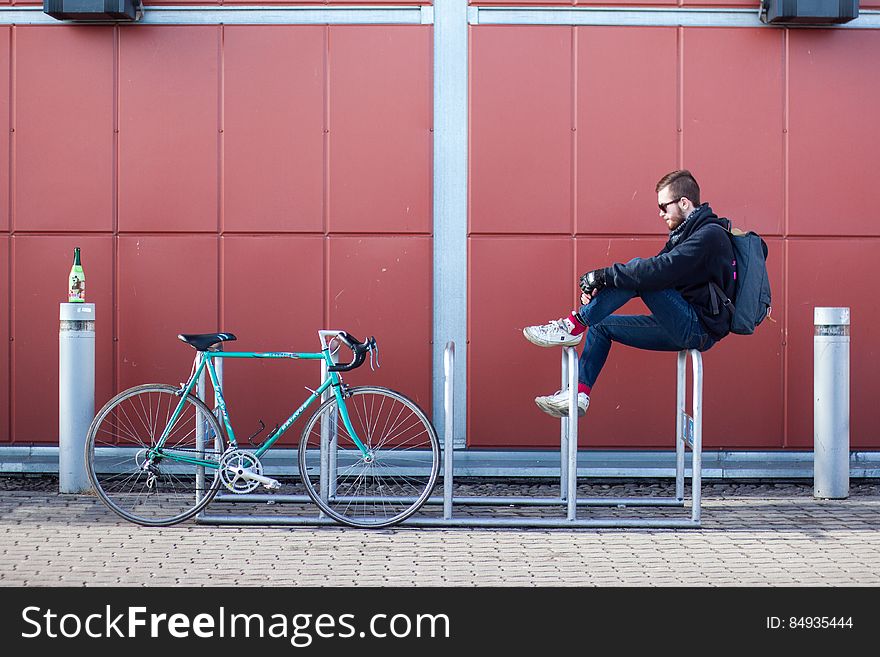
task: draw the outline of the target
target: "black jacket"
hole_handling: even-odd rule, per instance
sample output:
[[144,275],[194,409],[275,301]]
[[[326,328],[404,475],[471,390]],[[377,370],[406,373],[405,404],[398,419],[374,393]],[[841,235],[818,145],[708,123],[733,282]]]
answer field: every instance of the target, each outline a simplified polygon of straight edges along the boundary
[[735,289],[732,245],[726,232],[710,225],[714,223],[729,229],[729,221],[714,214],[708,204],[704,203],[696,209],[695,213],[690,219],[676,245],[667,242],[658,255],[650,258],[637,258],[625,263],[617,263],[605,269],[606,286],[639,291],[653,291],[670,288],[676,289],[694,308],[700,320],[710,335],[717,340],[725,336],[730,330],[730,313],[723,308],[716,314],[712,313],[708,282],[713,281],[722,288],[730,299],[734,298]]

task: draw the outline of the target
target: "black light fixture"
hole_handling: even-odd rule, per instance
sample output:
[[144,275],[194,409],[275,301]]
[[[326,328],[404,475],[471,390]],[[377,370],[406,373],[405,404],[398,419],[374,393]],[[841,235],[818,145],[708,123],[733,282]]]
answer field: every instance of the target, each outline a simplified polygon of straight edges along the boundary
[[54,18],[61,20],[84,22],[133,22],[141,19],[143,15],[143,9],[142,0],[43,0],[43,11]]
[[858,17],[859,13],[859,0],[761,0],[760,16],[761,22],[777,25],[804,26],[817,26],[839,24],[848,22]]

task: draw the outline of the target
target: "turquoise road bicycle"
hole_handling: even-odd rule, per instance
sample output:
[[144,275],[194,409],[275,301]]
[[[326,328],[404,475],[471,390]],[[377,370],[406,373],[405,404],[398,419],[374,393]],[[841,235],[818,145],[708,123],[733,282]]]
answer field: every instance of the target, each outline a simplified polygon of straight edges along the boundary
[[[401,393],[379,386],[348,387],[340,375],[361,366],[369,353],[372,366],[377,347],[374,337],[362,342],[343,331],[319,331],[321,352],[223,352],[221,343],[237,339],[230,333],[190,334],[177,336],[197,350],[188,381],[180,385],[150,384],[137,386],[117,394],[96,415],[87,434],[85,458],[89,479],[103,502],[123,518],[142,525],[166,527],[197,515],[222,487],[235,494],[249,493],[261,486],[274,491],[281,482],[264,474],[260,459],[310,406],[328,392],[304,427],[297,452],[300,481],[309,497],[326,515],[347,526],[380,528],[397,524],[415,513],[429,497],[438,477],[440,449],[435,429],[419,406]],[[262,443],[245,450],[235,438],[215,361],[228,358],[320,360],[326,365],[326,376],[301,406],[271,432]],[[205,370],[212,382],[216,407],[212,410],[198,396],[198,383]],[[350,363],[337,364],[334,357],[343,344],[353,352]]]

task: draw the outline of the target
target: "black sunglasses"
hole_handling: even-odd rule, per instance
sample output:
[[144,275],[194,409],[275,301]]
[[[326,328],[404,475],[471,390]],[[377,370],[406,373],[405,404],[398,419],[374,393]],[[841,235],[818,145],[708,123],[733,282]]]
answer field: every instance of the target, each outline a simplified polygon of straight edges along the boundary
[[659,204],[658,205],[659,208],[661,212],[666,213],[669,205],[679,202],[683,197],[678,197],[680,198],[665,203]]

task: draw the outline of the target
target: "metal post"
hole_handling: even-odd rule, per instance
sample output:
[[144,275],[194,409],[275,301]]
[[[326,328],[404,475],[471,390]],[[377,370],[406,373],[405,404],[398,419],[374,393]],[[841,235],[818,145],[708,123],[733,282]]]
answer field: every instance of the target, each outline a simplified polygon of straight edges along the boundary
[[[215,370],[217,377],[218,385],[222,391],[223,382],[223,378],[224,360],[221,356],[220,358],[215,359]],[[216,348],[220,351],[222,350],[222,343]],[[214,406],[216,407],[218,402],[215,395]]]
[[444,519],[452,519],[452,512],[453,479],[454,429],[453,423],[454,415],[454,367],[455,345],[453,341],[449,341],[446,346],[444,356],[444,405],[445,415],[443,447],[444,462],[443,513]]
[[86,472],[84,458],[84,446],[89,427],[94,417],[95,355],[95,303],[60,303],[59,355],[59,492],[64,493],[85,493],[91,488]]
[[[567,499],[568,489],[568,438],[569,434],[568,419],[564,417],[561,419],[560,440],[560,497],[563,501]],[[569,357],[567,349],[563,349],[561,360],[561,390],[565,390],[569,385]]]
[[[199,455],[204,459],[205,441],[205,435],[207,427],[207,420],[200,420],[196,412],[196,448]],[[205,469],[202,465],[196,468],[196,501],[198,502],[201,498],[201,493],[206,490],[205,483]],[[206,402],[206,369],[202,369],[197,384],[197,395],[200,400]]]
[[692,393],[693,415],[692,473],[691,479],[692,495],[692,521],[698,524],[700,520],[701,510],[701,470],[703,411],[703,374],[702,357],[699,351],[692,349],[690,353],[693,361],[693,389]]
[[816,307],[814,314],[814,498],[847,499],[849,492],[849,442],[850,370],[849,363],[850,341],[850,309],[846,307]]
[[[319,480],[319,493],[322,500],[327,500],[330,495],[330,479],[329,472],[330,466],[329,462],[330,458],[330,429],[329,425],[330,419],[327,413],[321,418]],[[321,363],[321,383],[325,382],[329,375],[327,363],[322,358]],[[329,397],[329,390],[322,395],[320,402],[322,403]],[[323,511],[320,511],[320,517],[324,516]]]
[[[439,421],[443,416],[442,347],[448,339],[457,344],[459,365],[456,369],[456,412],[452,443],[465,448],[467,430],[468,276],[468,44],[469,37],[468,3],[460,0],[443,0],[433,3],[433,305],[433,417]],[[445,436],[445,428],[438,428]]]
[[577,351],[571,347],[567,347],[564,352],[568,359],[568,367],[569,379],[568,384],[569,394],[568,436],[567,469],[568,473],[567,484],[567,519],[573,522],[576,518],[577,498],[577,441],[578,431],[577,427],[578,415],[578,406],[577,402],[578,392],[578,383]]

